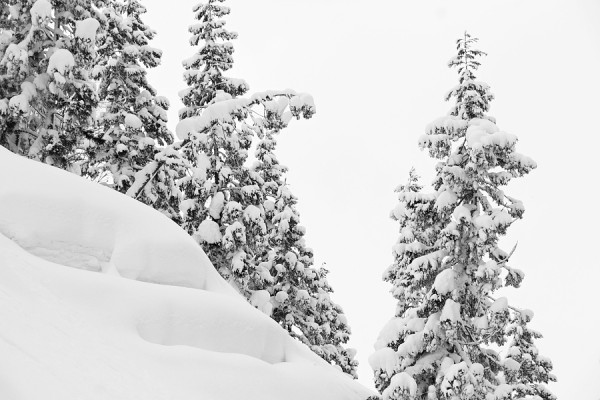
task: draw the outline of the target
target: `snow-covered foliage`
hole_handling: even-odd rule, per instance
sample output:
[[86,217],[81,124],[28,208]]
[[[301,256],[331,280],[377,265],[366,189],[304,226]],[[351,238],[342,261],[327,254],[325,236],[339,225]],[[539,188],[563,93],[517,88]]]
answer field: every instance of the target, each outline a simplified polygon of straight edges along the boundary
[[[248,152],[259,128],[256,121],[265,119],[249,115],[269,112],[263,104],[278,100],[286,103],[285,112],[299,117],[304,112],[309,118],[314,110],[314,105],[305,105],[292,112],[288,100],[299,96],[292,91],[263,93],[247,98],[233,98],[227,93],[219,92],[217,97],[203,108],[199,116],[184,119],[178,125],[176,132],[183,141],[180,146],[189,173],[178,181],[183,199],[181,203],[182,226],[198,239],[213,262],[222,274],[249,297],[254,290],[260,290],[271,278],[253,261],[267,244],[267,233],[265,221],[263,178],[247,165]],[[216,222],[220,228],[222,238],[218,243],[207,239],[198,232],[199,225],[208,220]],[[313,111],[308,113],[307,106]]]
[[[177,136],[182,140],[181,152],[188,171],[179,182],[182,198],[181,205],[182,227],[195,237],[203,247],[220,273],[232,283],[249,299],[253,291],[261,289],[259,276],[249,269],[249,260],[252,256],[252,247],[256,245],[255,240],[264,230],[257,197],[258,185],[251,177],[245,164],[252,141],[253,132],[246,123],[251,100],[237,96],[246,93],[246,84],[235,87],[228,85],[229,79],[222,74],[232,67],[233,45],[228,41],[235,38],[237,34],[228,32],[224,27],[225,23],[221,18],[229,13],[229,9],[216,0],[211,0],[205,4],[199,4],[194,7],[195,18],[198,22],[190,27],[192,46],[199,46],[197,53],[183,63],[185,70],[184,77],[189,87],[180,93],[186,108],[180,111],[181,120],[176,129]],[[219,235],[214,231],[212,222],[218,225]]]
[[[354,351],[343,347],[348,339],[349,329],[340,307],[331,301],[329,294],[332,290],[325,279],[326,271],[312,267],[312,254],[303,244],[303,229],[298,223],[298,216],[294,206],[296,199],[289,191],[282,176],[284,168],[278,164],[273,152],[275,144],[273,134],[286,127],[292,118],[310,118],[316,110],[311,95],[298,93],[291,90],[261,92],[242,98],[249,86],[242,80],[229,78],[223,74],[233,66],[231,40],[238,36],[226,30],[223,18],[230,12],[221,0],[211,0],[194,8],[197,24],[190,26],[192,46],[199,46],[197,53],[183,63],[186,70],[184,77],[188,87],[180,93],[186,107],[181,111],[176,133],[181,141],[180,148],[187,172],[178,182],[182,196],[180,207],[183,228],[196,238],[222,276],[238,289],[253,305],[270,315],[294,336],[309,346],[324,359],[355,375]],[[257,138],[258,167],[248,167],[248,152]]]
[[[74,399],[103,400],[216,399],[365,400],[371,392],[326,363],[289,335],[271,319],[248,304],[219,276],[198,244],[174,223],[150,208],[107,188],[60,170],[19,157],[0,147],[0,253],[0,353],[1,399]],[[20,179],[14,179],[14,170],[19,170]]]
[[258,267],[269,278],[265,286],[271,296],[272,310],[272,318],[286,328],[290,334],[309,346],[316,353],[329,362],[340,367],[343,371],[356,377],[356,369],[357,363],[354,359],[355,351],[343,345],[349,340],[350,329],[340,306],[333,302],[329,295],[333,291],[327,281],[327,269],[313,267],[313,252],[306,246],[304,238],[305,230],[300,224],[299,214],[296,208],[297,199],[286,184],[285,174],[288,169],[280,164],[275,153],[276,141],[275,136],[286,122],[285,111],[284,100],[267,104],[269,118],[257,122],[261,139],[257,146],[256,155],[257,161],[253,169],[260,177],[267,234],[267,239],[264,247],[257,258]]
[[140,20],[145,8],[136,0],[126,0],[51,2],[44,0],[26,0],[1,9],[5,17],[0,23],[0,144],[14,152],[37,159],[101,182],[152,206],[174,219],[178,219],[180,197],[176,181],[186,172],[177,147],[168,147],[174,140],[166,126],[169,101],[158,95],[148,82],[146,69],[160,64],[161,51],[149,45],[155,33]]
[[193,9],[197,22],[190,26],[189,30],[192,35],[189,42],[193,46],[200,46],[194,55],[182,62],[185,69],[184,78],[188,87],[180,93],[183,102],[186,107],[180,111],[180,118],[183,119],[201,114],[200,109],[213,101],[219,92],[226,93],[232,97],[236,97],[245,94],[249,89],[247,84],[242,79],[228,78],[222,74],[232,68],[234,47],[230,41],[237,38],[237,33],[231,32],[224,28],[225,22],[222,18],[230,13],[229,7],[223,5],[224,0],[209,0],[205,3],[198,3]]
[[85,150],[94,133],[94,111],[98,101],[95,85],[89,75],[95,59],[95,42],[100,26],[98,9],[88,1],[52,2],[45,0],[14,1],[0,20],[1,41],[0,46],[0,102],[8,103],[9,107],[0,109],[2,116],[0,126],[0,144],[14,152],[31,157],[50,164],[77,172],[86,159]]
[[407,184],[398,187],[399,202],[391,215],[400,225],[400,236],[393,250],[395,261],[384,273],[384,279],[392,284],[392,294],[398,301],[396,315],[382,331],[376,344],[376,352],[370,359],[375,375],[375,383],[385,399],[470,399],[556,399],[544,384],[555,379],[550,361],[538,353],[533,340],[542,336],[530,328],[531,311],[511,306],[505,297],[495,297],[495,292],[502,287],[518,287],[525,274],[509,265],[510,254],[499,248],[498,241],[511,224],[523,216],[524,208],[520,201],[505,194],[501,188],[513,178],[524,176],[537,166],[534,161],[516,151],[516,137],[499,130],[493,119],[485,114],[493,97],[486,84],[476,81],[474,73],[479,65],[477,57],[485,53],[471,48],[477,40],[466,34],[457,43],[458,54],[448,63],[459,70],[459,85],[448,94],[457,101],[448,116],[438,119],[428,126],[419,144],[438,160],[432,193],[424,193],[413,169]]
[[[106,32],[98,37],[98,58],[92,74],[99,82],[99,96],[102,104],[98,117],[98,124],[102,135],[93,150],[93,163],[88,174],[96,179],[107,181],[113,185],[115,189],[125,193],[139,180],[138,184],[147,182],[144,168],[149,165],[156,165],[166,158],[165,146],[173,142],[173,138],[166,125],[169,102],[158,95],[147,79],[147,69],[160,65],[161,51],[148,45],[156,33],[140,19],[146,10],[138,0],[128,0],[122,3],[116,1],[102,11]],[[134,194],[137,199],[153,206],[173,218],[177,215],[176,205],[179,195],[174,180],[180,176],[176,168],[163,168],[144,186],[145,190]],[[180,166],[182,161],[176,160],[176,152],[170,152],[169,160]]]

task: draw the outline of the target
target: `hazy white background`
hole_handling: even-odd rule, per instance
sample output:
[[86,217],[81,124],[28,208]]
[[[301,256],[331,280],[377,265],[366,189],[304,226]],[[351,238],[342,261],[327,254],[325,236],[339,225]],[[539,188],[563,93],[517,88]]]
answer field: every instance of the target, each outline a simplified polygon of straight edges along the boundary
[[[496,96],[490,114],[496,117],[500,128],[520,137],[519,150],[537,160],[539,167],[531,175],[514,183],[506,192],[525,201],[525,219],[514,226],[504,245],[509,250],[518,239],[519,245],[511,264],[525,271],[527,277],[521,289],[508,291],[509,302],[537,313],[531,325],[546,336],[537,343],[541,352],[553,360],[559,383],[549,386],[560,399],[600,399],[600,287],[598,185],[600,62],[600,0],[481,1],[317,0],[228,0],[232,11],[226,27],[240,34],[235,43],[235,68],[227,75],[245,79],[253,91],[290,88],[311,93],[317,104],[317,115],[309,121],[296,121],[279,137],[279,160],[290,168],[288,181],[299,199],[302,222],[307,228],[307,243],[314,249],[318,264],[326,261],[336,301],[344,307],[353,331],[351,345],[358,349],[360,381],[372,387],[371,371],[367,361],[380,329],[393,314],[395,303],[381,279],[382,271],[392,262],[391,247],[397,238],[397,225],[387,217],[396,202],[393,189],[405,180],[412,164],[428,183],[433,175],[433,162],[416,146],[426,124],[447,112],[450,105],[443,101],[444,94],[457,82],[456,72],[445,67],[455,50],[454,41],[466,30],[480,38],[479,48],[489,53],[477,77],[491,85]],[[187,26],[194,21],[191,9],[196,0],[147,1],[147,21],[159,34],[153,45],[164,50],[163,65],[149,76],[159,92],[171,99],[170,126],[174,130],[180,105],[176,92],[184,88],[181,61],[195,52],[188,44]]]

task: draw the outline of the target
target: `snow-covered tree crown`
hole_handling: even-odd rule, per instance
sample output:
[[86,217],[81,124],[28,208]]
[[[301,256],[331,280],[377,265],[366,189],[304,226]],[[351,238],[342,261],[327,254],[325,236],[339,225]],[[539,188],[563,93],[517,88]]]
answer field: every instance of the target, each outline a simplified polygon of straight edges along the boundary
[[200,3],[194,7],[195,18],[198,22],[190,26],[189,30],[192,35],[189,42],[193,46],[201,46],[195,54],[184,61],[183,65],[186,70],[183,77],[189,87],[179,93],[186,108],[180,111],[180,118],[190,117],[198,114],[198,108],[204,107],[212,101],[220,90],[233,97],[240,96],[247,92],[248,86],[244,80],[225,77],[222,73],[232,68],[234,48],[230,41],[237,38],[237,33],[225,29],[225,22],[222,18],[230,13],[230,9],[222,4],[224,0],[210,0],[206,3]]
[[[189,171],[178,181],[181,192],[181,226],[195,237],[221,275],[256,307],[272,317],[294,337],[308,346],[319,356],[356,377],[355,351],[344,346],[349,338],[350,330],[342,310],[329,296],[332,290],[327,281],[325,268],[314,268],[312,252],[304,243],[304,228],[300,224],[294,196],[285,182],[286,168],[278,162],[275,152],[277,135],[295,118],[311,118],[315,111],[312,96],[290,90],[261,92],[243,98],[249,87],[243,80],[226,77],[222,74],[232,67],[233,41],[238,35],[225,30],[222,18],[230,13],[221,0],[210,0],[193,8],[197,22],[190,27],[192,45],[199,48],[196,54],[184,62],[187,89],[179,93],[186,107],[180,113],[181,120],[176,130],[181,141],[180,149]],[[256,161],[253,167],[248,166],[248,153],[254,143],[256,147]]]
[[487,54],[482,51],[473,48],[473,46],[479,39],[473,38],[465,31],[463,38],[456,40],[457,53],[448,63],[449,67],[458,68],[459,80],[459,84],[447,93],[446,100],[450,100],[452,97],[456,97],[456,103],[450,113],[463,119],[482,118],[489,109],[489,102],[495,97],[490,93],[488,84],[477,81],[474,73],[479,68],[480,63],[477,58]]
[[474,72],[479,65],[476,57],[485,54],[470,47],[477,40],[466,34],[458,43],[458,54],[448,65],[459,69],[459,85],[450,92],[449,98],[456,98],[456,103],[450,114],[431,122],[419,144],[438,160],[432,193],[423,193],[416,174],[411,170],[408,184],[398,187],[399,201],[391,216],[400,223],[400,236],[393,250],[395,261],[385,272],[384,279],[393,284],[392,293],[398,301],[396,315],[382,331],[376,345],[377,351],[370,359],[377,385],[385,400],[432,399],[470,400],[475,399],[555,399],[543,384],[556,379],[551,373],[552,363],[539,354],[533,341],[542,336],[527,326],[533,315],[531,311],[510,306],[506,298],[493,296],[498,289],[508,286],[518,287],[525,274],[509,265],[510,255],[499,247],[499,239],[512,223],[523,216],[524,208],[520,201],[505,194],[501,187],[507,185],[512,178],[523,176],[536,167],[534,161],[516,151],[517,137],[499,130],[492,118],[485,115],[492,97],[486,84],[477,81]]

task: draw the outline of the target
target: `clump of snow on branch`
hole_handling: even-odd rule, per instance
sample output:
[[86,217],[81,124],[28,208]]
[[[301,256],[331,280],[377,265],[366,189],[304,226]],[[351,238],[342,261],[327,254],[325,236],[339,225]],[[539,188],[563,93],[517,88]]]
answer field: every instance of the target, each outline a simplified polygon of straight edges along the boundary
[[66,49],[56,49],[50,57],[47,69],[47,73],[50,74],[57,72],[62,75],[64,75],[75,66],[75,60],[72,53]]
[[75,36],[88,42],[91,44],[94,44],[96,39],[96,34],[101,24],[94,18],[88,18],[76,22],[76,27]]
[[32,6],[30,10],[31,18],[33,25],[37,26],[42,24],[52,19],[52,6],[50,2],[46,0],[36,0]]

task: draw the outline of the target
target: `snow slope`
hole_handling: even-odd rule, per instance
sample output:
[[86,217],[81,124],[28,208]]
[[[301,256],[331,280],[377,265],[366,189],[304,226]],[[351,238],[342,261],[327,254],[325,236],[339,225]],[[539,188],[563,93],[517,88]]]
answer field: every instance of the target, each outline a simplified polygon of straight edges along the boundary
[[0,147],[0,333],[0,400],[173,399],[258,399],[367,399],[371,392],[324,362],[295,340],[269,318],[249,305],[222,280],[198,245],[184,232],[167,218],[130,198],[60,170],[16,156]]

